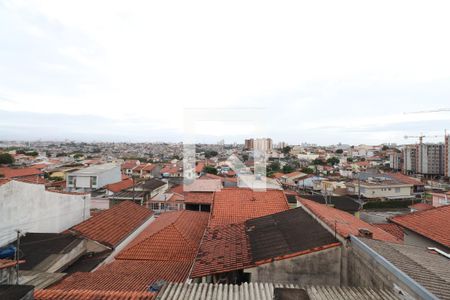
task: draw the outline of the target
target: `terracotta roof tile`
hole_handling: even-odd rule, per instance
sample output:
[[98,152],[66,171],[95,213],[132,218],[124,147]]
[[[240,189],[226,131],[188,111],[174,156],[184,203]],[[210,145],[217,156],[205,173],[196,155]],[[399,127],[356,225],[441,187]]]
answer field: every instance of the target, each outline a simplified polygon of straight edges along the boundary
[[107,210],[106,210],[71,228],[71,230],[88,238],[110,246],[115,247],[124,239],[141,225],[153,215],[153,212],[146,208],[133,203],[130,201],[125,201]]
[[435,208],[394,217],[389,220],[399,225],[417,233],[438,243],[450,249],[450,205]]
[[139,165],[139,161],[137,160],[127,160],[129,161],[125,161],[121,166],[122,171],[124,169],[132,169]]
[[408,207],[417,211],[422,211],[434,208],[432,205],[425,203],[418,203],[411,205]]
[[133,179],[129,178],[127,178],[123,180],[115,183],[109,184],[105,186],[106,189],[114,193],[120,192],[133,186]]
[[60,299],[69,300],[100,300],[98,299],[107,300],[152,300],[156,297],[155,293],[147,292],[119,291],[107,291],[85,290],[50,290],[35,290],[34,295],[34,300],[62,300]]
[[201,162],[200,162],[196,165],[195,170],[195,172],[198,173],[202,172],[205,166],[205,163]]
[[248,238],[245,232],[245,226],[244,222],[239,224],[231,224],[209,228],[205,234],[201,246],[194,264],[193,271],[190,277],[201,277],[207,275],[242,269],[247,267],[252,266],[252,262]]
[[10,181],[12,181],[8,178],[0,178],[0,186],[9,182]]
[[1,174],[6,178],[13,178],[29,176],[38,175],[42,175],[43,173],[42,171],[36,168],[31,167],[27,168],[14,168],[2,167],[4,168],[0,168],[0,174]]
[[192,262],[168,261],[143,261],[121,260],[117,260],[101,267],[97,271],[87,273],[79,272],[73,274],[67,277],[57,284],[51,287],[50,290],[80,290],[103,291],[147,291],[152,284],[159,280],[179,282],[184,282],[188,277]]
[[146,260],[169,261],[187,261],[192,263],[197,251],[209,219],[209,213],[204,212],[184,211],[177,211],[162,214],[152,223],[121,252],[115,258],[119,260]]
[[160,172],[162,174],[168,173],[169,174],[176,174],[182,172],[183,172],[182,168],[181,168],[176,165],[168,164],[163,167]]
[[396,172],[398,173],[387,173],[388,176],[402,183],[407,184],[412,184],[418,186],[422,186],[424,185],[419,179],[413,178],[409,176]]
[[371,224],[385,231],[403,241],[404,239],[404,232],[400,226],[392,223],[377,223],[375,224]]
[[184,189],[183,185],[178,185],[171,187],[169,190],[169,192],[173,193],[182,194],[184,193]]
[[235,224],[244,222],[249,219],[263,216],[283,211],[289,209],[285,194],[279,190],[254,191],[246,188],[225,188],[216,192],[214,196],[214,201],[211,218],[209,226],[217,226],[235,223]]
[[325,223],[332,229],[336,228],[337,233],[346,239],[351,235],[359,235],[359,229],[363,228],[368,229],[373,232],[373,238],[379,240],[395,242],[400,242],[397,238],[381,229],[369,224],[346,212],[309,200],[304,199],[299,197],[301,204],[304,206]]
[[210,192],[186,192],[184,195],[185,204],[186,203],[205,204],[212,204],[213,200],[214,193]]

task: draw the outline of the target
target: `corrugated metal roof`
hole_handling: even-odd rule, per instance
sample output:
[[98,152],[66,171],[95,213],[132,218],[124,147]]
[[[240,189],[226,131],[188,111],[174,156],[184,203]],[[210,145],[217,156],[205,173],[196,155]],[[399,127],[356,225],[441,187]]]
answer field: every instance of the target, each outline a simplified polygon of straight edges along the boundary
[[[171,299],[188,300],[205,300],[209,299],[222,300],[270,300],[274,299],[274,293],[276,288],[299,289],[300,293],[302,288],[297,285],[290,285],[267,283],[245,283],[241,285],[227,284],[217,284],[195,283],[190,284],[184,283],[168,283],[161,291],[156,298],[158,300],[167,300]],[[400,299],[390,290],[376,290],[369,288],[317,286],[309,286],[304,289],[311,300],[345,299],[346,300],[373,299]]]
[[364,238],[358,238],[363,242],[394,265],[411,278],[430,292],[441,299],[450,299],[450,263],[448,259],[438,254],[433,253],[423,248],[407,245],[383,242]]

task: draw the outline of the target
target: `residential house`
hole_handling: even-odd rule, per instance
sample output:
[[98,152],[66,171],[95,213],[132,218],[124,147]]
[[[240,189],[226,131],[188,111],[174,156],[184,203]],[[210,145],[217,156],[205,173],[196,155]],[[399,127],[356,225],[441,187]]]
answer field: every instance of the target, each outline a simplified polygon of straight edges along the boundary
[[95,189],[101,188],[109,184],[114,183],[121,181],[120,166],[112,163],[97,165],[93,165],[83,169],[77,170],[79,171],[72,172],[67,175],[67,189],[71,191],[75,191],[79,190],[84,191],[91,191]]
[[433,207],[438,207],[446,205],[450,205],[450,192],[443,193],[439,193],[433,192],[431,193],[430,193],[432,197],[431,202]]
[[[118,295],[124,292],[140,292],[139,296],[145,296],[141,299],[155,295],[154,290],[158,290],[162,282],[185,282],[188,278],[200,243],[207,225],[209,214],[204,212],[178,211],[161,214],[153,223],[146,226],[132,241],[127,247],[114,254],[114,261],[103,265],[91,272],[77,272],[69,276],[56,285],[51,286],[48,290],[60,294],[64,291],[84,291],[92,294],[113,291]],[[108,239],[119,240],[111,231],[104,237]],[[102,231],[97,229],[95,236],[100,235]],[[120,231],[120,222],[115,229]]]
[[413,190],[414,186],[413,184],[405,183],[401,182],[383,174],[359,173],[358,176],[358,180],[346,184],[349,195],[360,195],[363,197],[371,199],[383,198],[388,199],[401,199],[414,198]]
[[119,204],[109,209],[94,215],[85,221],[70,228],[69,231],[76,236],[82,237],[86,239],[86,253],[99,253],[109,251],[108,256],[100,265],[108,263],[133,240],[146,228],[155,220],[153,212],[145,207],[141,206],[129,201],[124,201]]
[[167,192],[165,193],[159,194],[148,200],[145,205],[150,209],[157,215],[165,212],[174,211],[179,211],[185,209],[185,195],[176,193]]
[[28,179],[30,180],[43,178],[44,173],[41,169],[33,167],[23,168],[0,167],[0,177],[6,178],[9,179]]
[[292,173],[285,174],[279,178],[280,181],[283,185],[294,186],[298,185],[298,182],[303,178],[307,176],[307,174],[300,172],[290,172]]
[[390,219],[390,222],[394,223],[402,227],[405,232],[405,244],[423,247],[435,247],[447,252],[448,253],[450,249],[450,205],[414,212],[404,215],[397,216]]
[[140,165],[140,161],[138,160],[128,160],[121,164],[121,170],[122,174],[129,176],[132,176],[133,174],[133,169],[134,169]]
[[175,163],[173,164],[168,164],[163,167],[160,172],[162,177],[174,177],[176,178],[183,177],[183,168],[181,164]]

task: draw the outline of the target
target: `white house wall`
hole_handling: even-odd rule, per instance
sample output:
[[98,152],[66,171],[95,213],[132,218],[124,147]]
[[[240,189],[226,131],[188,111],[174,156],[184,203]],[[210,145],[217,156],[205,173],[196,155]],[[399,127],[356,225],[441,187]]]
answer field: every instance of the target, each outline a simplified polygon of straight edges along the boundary
[[11,181],[0,186],[0,246],[4,245],[16,239],[16,234],[15,230],[19,229],[25,232],[50,233],[59,233],[81,222],[90,216],[90,194],[81,194],[75,195],[46,191],[44,185],[27,183],[16,181]]

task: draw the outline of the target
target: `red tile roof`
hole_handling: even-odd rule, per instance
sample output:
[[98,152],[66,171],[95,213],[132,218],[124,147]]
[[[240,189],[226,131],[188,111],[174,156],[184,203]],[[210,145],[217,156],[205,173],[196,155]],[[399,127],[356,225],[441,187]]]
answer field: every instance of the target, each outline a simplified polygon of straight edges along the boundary
[[171,187],[169,190],[169,192],[173,193],[182,194],[184,193],[184,189],[183,185],[178,185]]
[[42,184],[47,184],[51,182],[42,177],[33,175],[35,176],[27,176],[15,178],[14,180],[23,182],[27,183]]
[[371,225],[348,213],[331,207],[298,197],[302,205],[324,222],[332,229],[335,229],[338,234],[347,239],[351,235],[359,236],[359,229],[364,228],[370,230],[373,234],[373,239],[394,242],[400,242],[397,238],[381,229],[375,226]]
[[230,224],[207,229],[196,259],[191,276],[192,278],[208,275],[242,269],[252,266],[252,263],[250,246],[247,235],[245,233],[245,226],[243,222],[239,224]]
[[411,205],[408,207],[417,211],[422,211],[434,208],[432,205],[424,203],[418,203]]
[[127,160],[129,161],[125,161],[121,166],[122,171],[124,169],[132,169],[136,167],[137,165],[138,167],[139,161],[137,160]]
[[131,178],[127,178],[123,180],[115,183],[106,185],[105,188],[110,191],[114,193],[116,193],[132,187],[133,185],[133,179]]
[[412,184],[416,186],[422,186],[424,185],[419,179],[413,178],[409,176],[396,172],[398,173],[390,173],[386,174],[388,175],[392,178],[405,184]]
[[416,212],[391,218],[390,221],[417,233],[442,245],[450,249],[450,205],[447,205],[427,210]]
[[147,292],[120,291],[107,291],[85,290],[35,290],[34,295],[34,300],[62,300],[60,299],[69,300],[100,300],[98,299],[107,300],[152,300],[156,297],[155,293]]
[[186,261],[192,263],[207,225],[209,217],[209,213],[204,212],[184,211],[177,211],[162,214],[152,223],[121,252],[116,257],[117,260],[140,260],[173,261]]
[[57,284],[49,288],[49,290],[79,290],[102,291],[147,291],[149,287],[158,280],[162,280],[174,282],[184,282],[188,277],[192,262],[168,261],[144,261],[122,260],[117,260],[101,267],[97,271],[87,273],[79,272],[73,274],[67,277]]
[[0,178],[0,186],[9,182],[10,181],[12,181],[10,179],[6,178]]
[[185,192],[184,197],[185,203],[204,204],[211,204],[213,203],[213,199],[214,193],[210,192]]
[[284,173],[276,172],[274,173],[273,173],[271,177],[276,179],[280,178],[285,175]]
[[114,247],[118,245],[123,240],[141,225],[153,215],[153,212],[146,208],[129,201],[125,201],[92,217],[85,221],[71,228],[71,231],[75,232],[92,240]]
[[247,220],[287,210],[289,209],[286,197],[283,191],[277,190],[256,191],[246,188],[225,188],[214,193],[214,201],[211,218],[209,226],[216,226],[241,223]]
[[296,172],[286,173],[288,174],[284,174],[280,177],[291,178],[293,178],[300,177],[308,175],[301,172],[295,171]]
[[149,163],[147,163],[143,168],[142,170],[146,171],[150,171],[149,172],[156,168],[156,165]]
[[222,184],[221,180],[215,179],[217,180],[211,179],[197,179],[192,182],[192,183],[184,185],[184,191],[187,192],[214,192],[219,190],[222,188]]
[[391,223],[378,223],[374,224],[371,224],[385,231],[402,241],[404,240],[404,232],[402,228],[398,225]]
[[166,165],[161,169],[160,173],[163,174],[167,173],[170,174],[175,174],[183,172],[182,168],[178,167],[175,163],[175,165],[168,164],[170,165]]
[[29,176],[36,175],[42,175],[43,173],[42,171],[36,168],[31,167],[29,168],[16,168],[2,167],[4,168],[0,168],[0,174],[1,174],[6,178],[13,178]]
[[200,162],[196,165],[195,170],[195,172],[198,173],[202,172],[205,166],[205,163],[201,162]]

